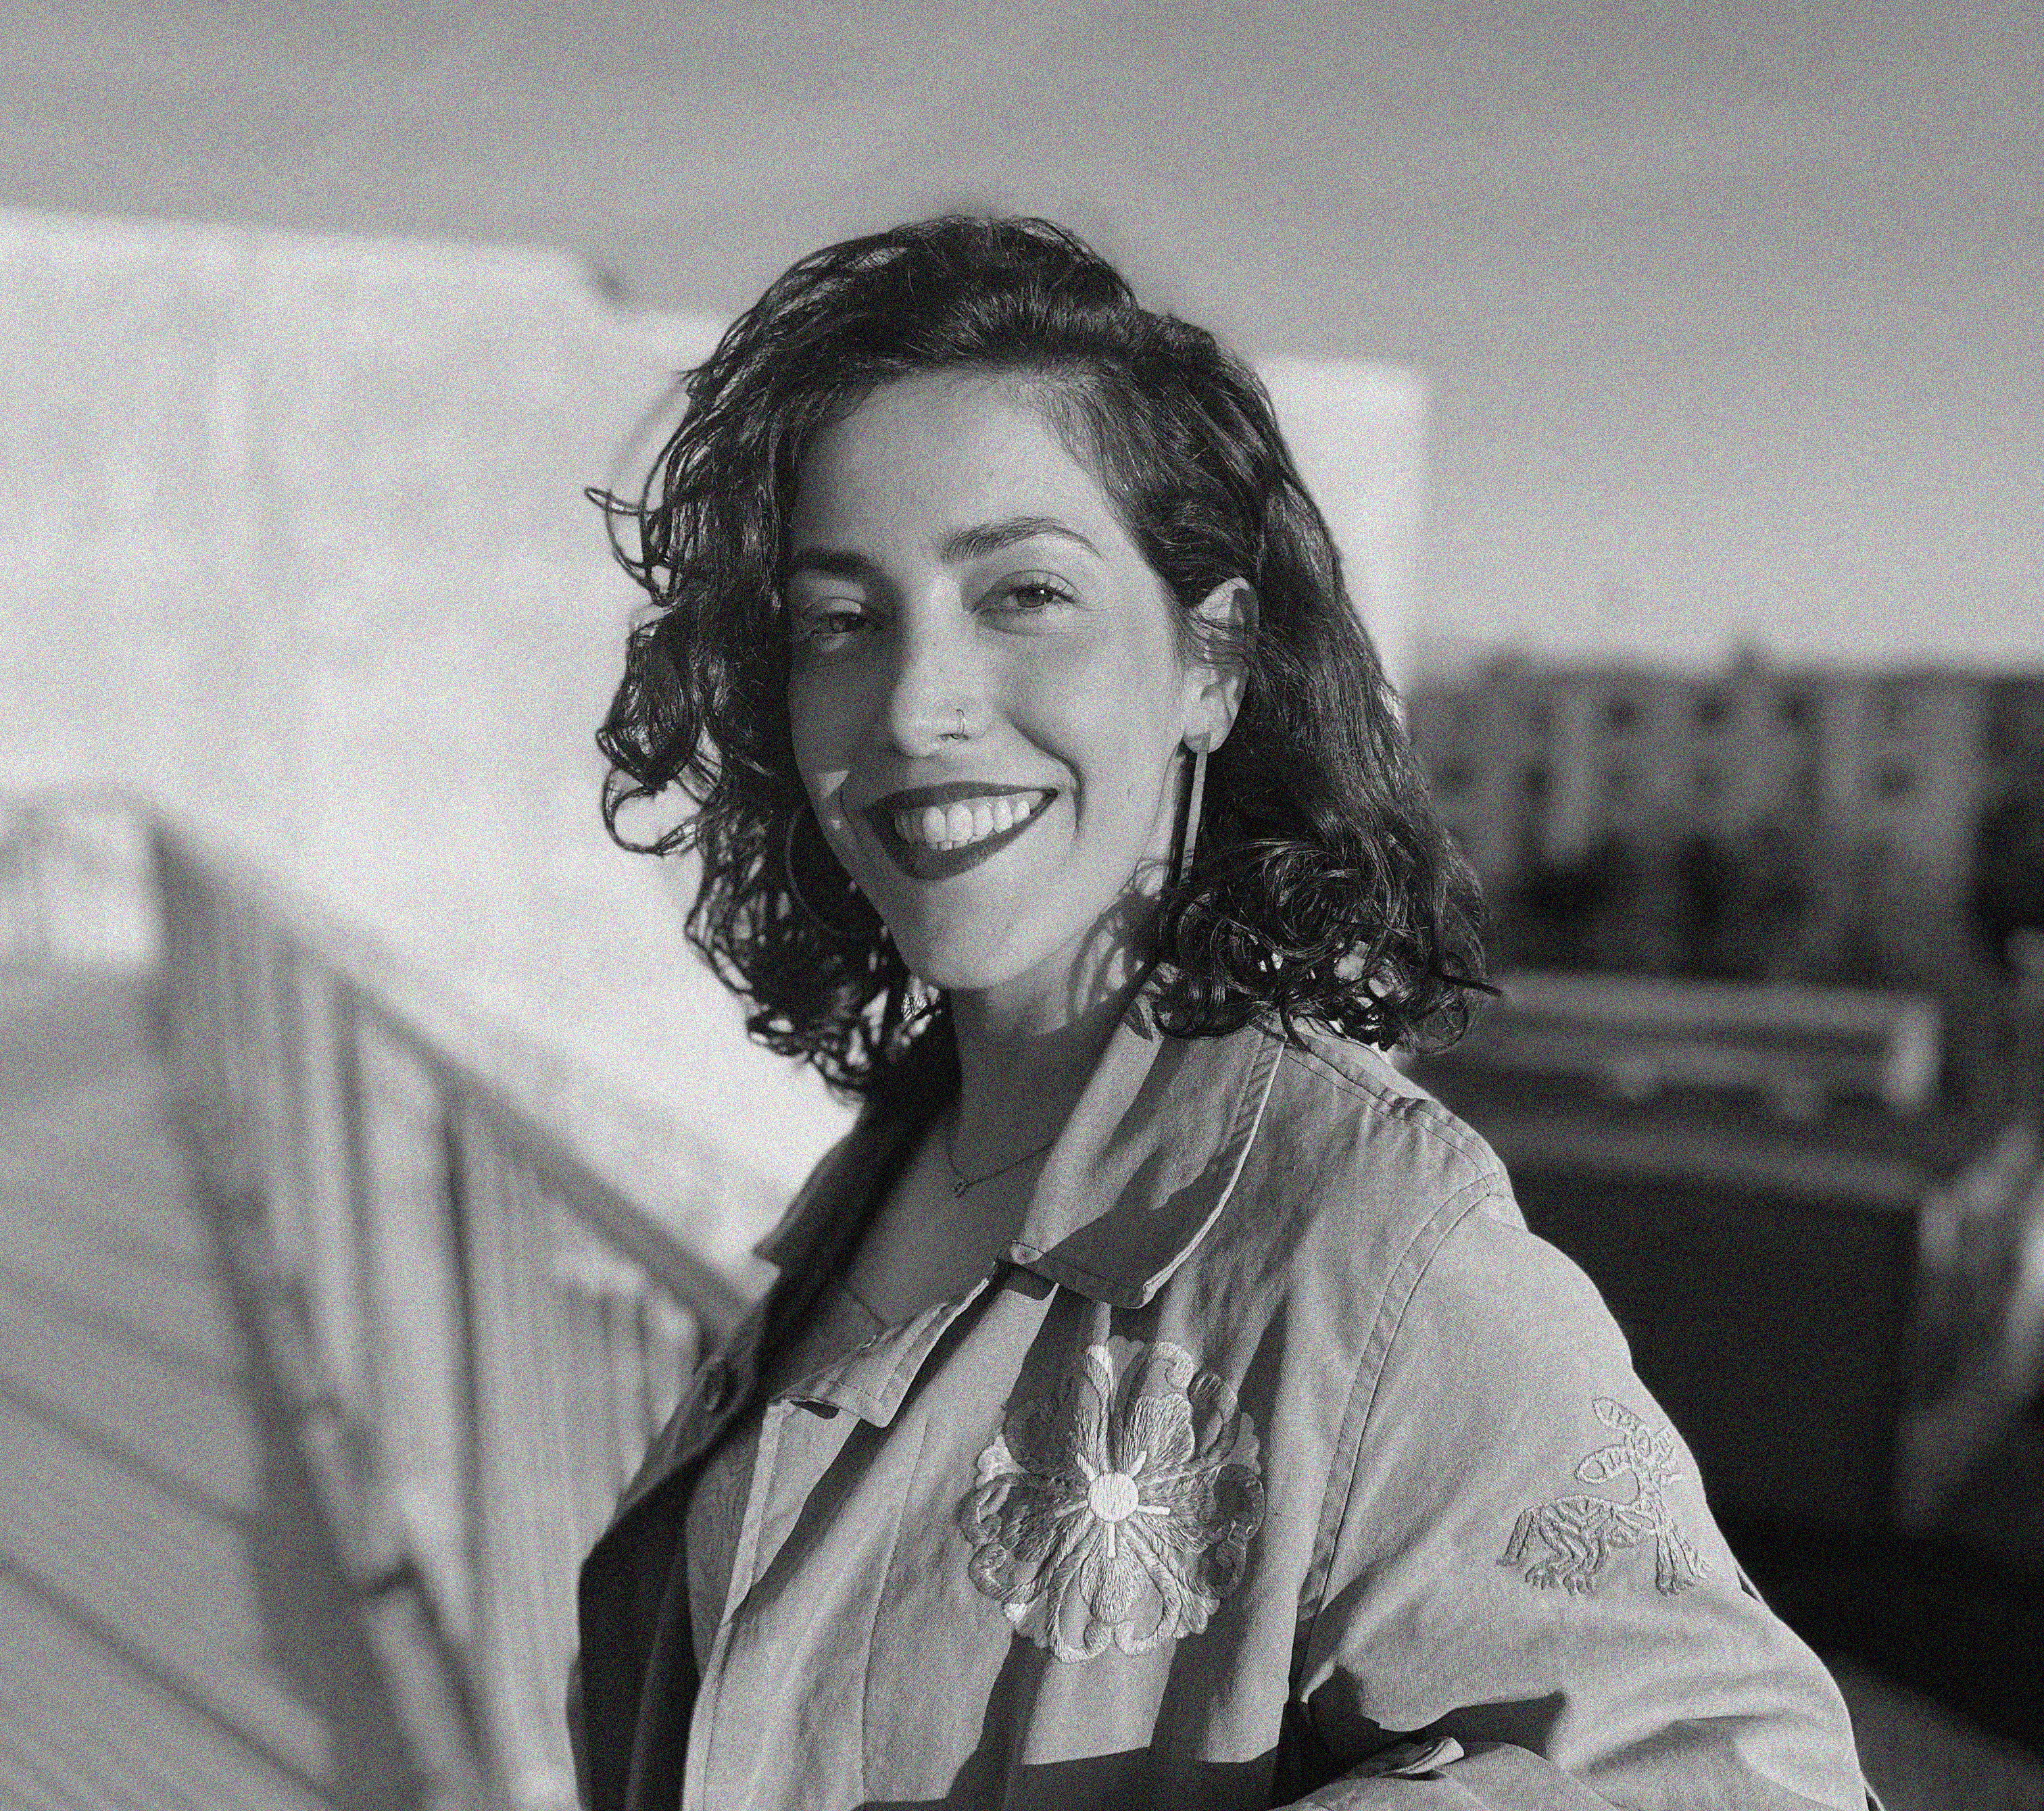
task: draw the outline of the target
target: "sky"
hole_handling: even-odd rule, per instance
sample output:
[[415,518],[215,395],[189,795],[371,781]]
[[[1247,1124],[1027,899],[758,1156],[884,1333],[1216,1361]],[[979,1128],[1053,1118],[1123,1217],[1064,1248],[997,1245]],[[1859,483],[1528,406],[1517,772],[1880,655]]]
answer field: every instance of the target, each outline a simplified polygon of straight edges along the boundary
[[644,306],[729,314],[794,258],[828,240],[951,205],[1051,213],[1093,238],[1152,301],[1213,326],[1247,352],[1387,359],[1421,371],[1428,386],[1430,500],[1418,624],[1422,648],[1445,660],[1497,645],[1694,665],[1757,644],[1785,658],[2044,666],[2044,10],[2032,6],[1261,4],[713,0],[692,6],[452,0],[154,5],[148,0],[0,0],[0,203],[25,207],[571,247]]

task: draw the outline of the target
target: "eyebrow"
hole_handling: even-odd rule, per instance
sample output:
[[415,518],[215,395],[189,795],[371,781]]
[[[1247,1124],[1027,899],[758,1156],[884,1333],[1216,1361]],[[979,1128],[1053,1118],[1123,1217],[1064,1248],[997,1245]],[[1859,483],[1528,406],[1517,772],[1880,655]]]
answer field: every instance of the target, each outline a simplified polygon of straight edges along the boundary
[[959,530],[947,536],[941,547],[944,558],[949,562],[961,562],[999,552],[1020,542],[1047,535],[1073,541],[1101,558],[1099,549],[1085,535],[1053,516],[1029,514]]
[[790,576],[806,573],[822,577],[863,580],[876,577],[878,570],[874,562],[857,553],[824,549],[808,549],[793,554],[790,561]]
[[[951,564],[984,558],[1039,536],[1055,536],[1073,542],[1099,558],[1104,558],[1097,546],[1080,531],[1051,516],[1026,515],[959,529],[946,536],[940,547],[941,557]],[[875,563],[864,554],[849,551],[812,547],[794,554],[790,561],[790,573],[852,579],[869,579],[879,575]]]

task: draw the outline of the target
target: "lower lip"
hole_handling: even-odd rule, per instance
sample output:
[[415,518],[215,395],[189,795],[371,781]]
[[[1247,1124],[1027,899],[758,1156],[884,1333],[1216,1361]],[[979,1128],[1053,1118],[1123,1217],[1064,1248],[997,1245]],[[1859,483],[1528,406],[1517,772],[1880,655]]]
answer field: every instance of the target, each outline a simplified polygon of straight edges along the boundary
[[955,877],[976,867],[1014,842],[1046,815],[1056,795],[1053,792],[1028,818],[962,848],[943,850],[908,842],[895,830],[889,815],[874,811],[868,815],[880,843],[898,867],[912,877],[921,881],[940,881]]

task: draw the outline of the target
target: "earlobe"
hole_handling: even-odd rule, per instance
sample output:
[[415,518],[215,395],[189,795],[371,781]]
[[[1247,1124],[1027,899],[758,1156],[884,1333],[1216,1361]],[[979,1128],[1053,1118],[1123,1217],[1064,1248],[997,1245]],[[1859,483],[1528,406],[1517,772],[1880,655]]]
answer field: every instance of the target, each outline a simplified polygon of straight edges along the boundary
[[1201,625],[1204,654],[1196,670],[1199,681],[1185,739],[1186,748],[1204,754],[1220,747],[1231,731],[1247,684],[1250,649],[1258,623],[1258,603],[1254,590],[1244,579],[1231,578],[1215,587],[1194,609]]

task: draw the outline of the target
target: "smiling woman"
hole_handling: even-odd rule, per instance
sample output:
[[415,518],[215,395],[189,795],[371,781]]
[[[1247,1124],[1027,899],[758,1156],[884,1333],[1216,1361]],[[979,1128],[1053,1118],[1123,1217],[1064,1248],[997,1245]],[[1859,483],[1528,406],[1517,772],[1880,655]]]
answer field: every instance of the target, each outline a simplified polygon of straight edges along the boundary
[[[1481,973],[1476,888],[1426,804],[1374,652],[1343,590],[1338,557],[1254,376],[1199,328],[1139,309],[1116,274],[1055,227],[943,220],[819,251],[782,276],[686,383],[686,414],[635,503],[605,495],[622,559],[659,608],[633,635],[624,681],[598,739],[614,764],[605,805],[613,828],[634,803],[678,785],[699,808],[647,847],[701,851],[705,881],[690,923],[697,946],[751,1003],[751,1031],[857,1096],[870,1094],[901,1053],[903,1023],[924,995],[879,912],[826,846],[796,760],[788,700],[799,670],[893,606],[878,547],[791,541],[797,508],[821,506],[811,450],[857,461],[856,441],[976,398],[975,454],[1010,494],[980,516],[945,524],[947,566],[1000,562],[1054,546],[1105,564],[1118,548],[1171,603],[1162,618],[1188,658],[1203,647],[1243,673],[1241,722],[1212,749],[1214,781],[1187,884],[1158,902],[1153,938],[1181,980],[1164,1011],[1175,1030],[1233,1028],[1267,1008],[1382,1043],[1453,1037],[1466,1019],[1466,982]],[[1010,584],[1009,619],[1058,614],[1055,566],[1041,592]],[[948,476],[966,477],[962,446],[922,454]],[[1082,521],[1105,512],[1102,543],[1089,548]],[[1220,587],[1233,587],[1227,608],[1197,608]],[[1049,487],[1028,501],[1024,470]]]
[[[1176,604],[1118,519],[1115,506],[1016,382],[1003,377],[937,372],[896,381],[824,429],[808,451],[790,518],[789,605],[793,649],[788,707],[798,766],[834,852],[880,915],[909,969],[972,1011],[1051,1027],[1035,1006],[1070,1013],[1065,984],[1091,945],[1097,988],[1125,984],[1140,957],[1124,901],[1155,894],[1175,827],[1176,775],[1190,746],[1209,750],[1224,742],[1242,691],[1243,666],[1185,657]],[[1197,607],[1207,620],[1242,628],[1247,585],[1230,581]],[[1116,925],[1112,950],[1101,948],[1103,923]]]
[[582,1572],[582,1652],[571,1709],[587,1801],[599,1807],[1057,1806],[1835,1806],[1865,1802],[1842,1704],[1823,1671],[1743,1587],[1682,1446],[1631,1373],[1623,1341],[1585,1278],[1526,1231],[1494,1156],[1384,1059],[1385,1048],[1454,1035],[1481,980],[1476,894],[1416,780],[1381,670],[1260,386],[1204,332],[1143,309],[1095,254],[1045,222],[947,218],[828,248],[781,278],[687,382],[686,414],[636,504],[604,495],[622,558],[654,600],[600,741],[613,762],[606,812],[678,787],[696,808],[649,847],[701,855],[691,937],[751,1004],[751,1029],[863,1102],[861,1117],[763,1248],[782,1278],[687,1392]]

